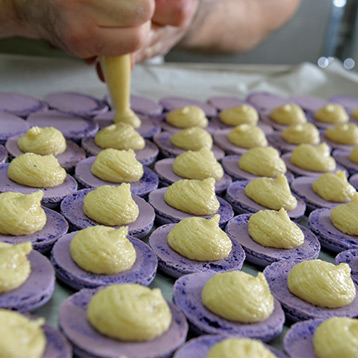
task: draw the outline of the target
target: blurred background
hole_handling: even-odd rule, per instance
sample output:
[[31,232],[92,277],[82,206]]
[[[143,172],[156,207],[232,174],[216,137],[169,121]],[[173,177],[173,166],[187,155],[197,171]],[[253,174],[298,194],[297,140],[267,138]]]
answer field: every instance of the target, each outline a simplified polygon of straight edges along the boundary
[[[296,14],[286,25],[266,39],[263,43],[249,52],[233,55],[206,55],[175,48],[165,56],[165,62],[210,62],[256,64],[297,64],[307,61],[317,64],[321,67],[327,67],[334,58],[340,59],[347,70],[358,70],[358,0],[302,0],[301,6]],[[43,41],[24,39],[2,39],[0,43],[0,52],[5,53],[35,55],[68,56],[50,45]]]
[[321,67],[327,67],[333,58],[337,58],[343,62],[345,68],[358,70],[358,0],[302,0],[299,10],[295,15],[286,25],[269,37],[260,45],[248,52],[240,54],[219,56],[198,54],[180,49],[174,49],[165,57],[165,61],[196,62],[216,62],[264,64],[296,64],[306,61],[318,64]]

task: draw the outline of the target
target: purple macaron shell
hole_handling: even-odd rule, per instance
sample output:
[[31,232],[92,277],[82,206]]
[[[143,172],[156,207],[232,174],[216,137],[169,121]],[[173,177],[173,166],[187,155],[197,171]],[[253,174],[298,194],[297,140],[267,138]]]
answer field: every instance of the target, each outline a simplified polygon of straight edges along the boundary
[[[141,150],[135,150],[136,159],[144,165],[149,165],[153,163],[156,159],[157,155],[159,154],[159,150],[157,146],[149,140],[145,140],[145,148]],[[82,139],[81,144],[82,148],[91,156],[96,156],[104,149],[98,146],[97,146],[95,142],[94,137],[86,137]]]
[[[156,121],[161,128],[162,131],[168,132],[173,134],[178,132],[184,129],[186,129],[189,127],[176,127],[170,124],[166,121],[166,117],[167,113],[166,113],[157,118]],[[214,118],[210,118],[207,127],[202,127],[202,129],[206,130],[208,133],[213,134],[217,131],[221,129],[222,126],[220,122]]]
[[348,112],[349,112],[358,107],[358,97],[351,96],[345,95],[338,95],[330,98],[330,101],[333,102],[340,104],[345,107]]
[[237,97],[231,96],[233,97],[225,96],[216,96],[214,97],[210,97],[207,101],[210,105],[214,106],[217,110],[221,111],[230,108],[236,107],[247,103],[246,101]]
[[[151,138],[162,130],[159,124],[145,115],[138,114],[139,119],[141,120],[141,124],[139,128],[136,128],[136,131],[144,138]],[[94,120],[98,125],[100,129],[104,128],[115,123],[114,122],[113,119],[116,111],[110,111],[105,113],[97,115]]]
[[[77,164],[75,171],[75,177],[78,181],[82,185],[87,188],[97,188],[104,185],[118,186],[122,183],[112,183],[101,179],[97,177],[91,173],[91,169],[96,157],[90,157]],[[136,182],[130,183],[131,191],[132,193],[142,197],[145,197],[153,190],[157,189],[159,181],[157,174],[146,166],[143,166],[144,173],[140,180]]]
[[[257,203],[248,197],[245,192],[245,188],[249,181],[245,180],[241,181],[237,181],[232,183],[227,190],[226,195],[227,200],[232,206],[235,211],[239,213],[254,213],[260,210],[269,209]],[[298,221],[302,218],[306,210],[306,206],[303,200],[297,197],[297,208],[287,211],[287,213],[291,220]]]
[[292,260],[296,259],[305,260],[316,259],[320,252],[320,243],[314,234],[306,228],[300,225],[299,226],[304,235],[304,243],[297,247],[290,249],[282,249],[262,246],[253,240],[250,236],[248,230],[248,222],[252,214],[242,214],[231,219],[228,223],[225,229],[226,232],[233,242],[237,242],[242,246],[246,253],[247,261],[260,266],[266,266],[274,262],[282,260]]
[[[149,202],[153,207],[155,211],[156,216],[156,220],[161,224],[168,224],[177,223],[185,218],[195,216],[195,215],[184,212],[174,208],[167,204],[164,199],[164,194],[167,188],[162,188],[154,191],[149,194]],[[233,217],[233,211],[230,205],[225,200],[218,196],[217,198],[220,204],[220,206],[218,210],[215,214],[207,216],[200,216],[207,219],[212,217],[213,215],[218,214],[220,215],[220,219],[219,223],[220,227],[224,227],[227,222]]]
[[79,93],[71,92],[58,92],[54,93],[51,93],[45,96],[44,100],[52,110],[53,109],[66,113],[83,116],[93,116],[107,111],[108,107],[106,103],[91,96]]
[[331,209],[339,205],[345,204],[346,203],[328,201],[324,199],[314,192],[312,186],[313,182],[318,179],[315,177],[309,177],[303,176],[295,179],[290,183],[291,188],[294,193],[305,201],[308,211],[312,211],[316,209],[325,208]]
[[[168,159],[163,159],[155,163],[155,170],[158,175],[162,185],[166,186],[170,185],[179,180],[186,179],[174,173],[173,168],[173,164],[175,160],[174,158],[166,158]],[[230,176],[225,173],[221,179],[216,181],[215,186],[215,192],[219,195],[223,193],[227,188],[231,184],[232,180]]]
[[161,271],[171,276],[176,278],[186,274],[198,272],[205,272],[210,271],[219,272],[237,270],[241,270],[245,258],[245,254],[240,244],[234,241],[232,243],[232,250],[227,258],[214,261],[198,261],[186,258],[175,251],[169,246],[167,236],[176,224],[167,224],[169,225],[164,225],[155,230],[151,235],[149,239],[149,243],[158,258],[158,264]]
[[288,99],[272,93],[264,92],[255,92],[248,95],[246,101],[260,111],[265,110],[271,110],[275,108],[283,105],[287,103],[289,103]]
[[[83,208],[83,202],[84,198],[92,189],[84,189],[78,191],[75,193],[66,197],[61,203],[61,212],[69,222],[71,229],[76,230],[84,229],[91,226],[95,226],[99,224],[85,215]],[[138,238],[142,238],[148,234],[153,227],[155,215],[154,210],[146,201],[137,195],[133,194],[132,196],[139,209],[139,215],[136,221],[127,225],[129,230],[129,235],[134,236]],[[117,228],[121,226],[114,226]]]
[[229,132],[233,129],[224,129],[219,131],[218,131],[213,135],[214,141],[214,143],[226,153],[226,155],[240,155],[244,153],[250,149],[238,146],[234,144],[229,141],[228,136]]
[[[323,172],[315,172],[304,169],[299,167],[295,165],[291,162],[291,153],[286,153],[281,156],[284,161],[288,170],[290,170],[296,177],[301,176],[311,176],[318,177],[323,174],[325,173]],[[339,170],[345,170],[344,166],[343,168],[339,163],[336,163],[336,168],[332,171],[329,173],[335,173]]]
[[53,127],[61,131],[65,138],[79,142],[83,137],[88,136],[92,136],[96,134],[98,130],[98,126],[92,119],[70,114],[62,113],[58,111],[54,110],[50,110],[45,112],[39,112],[31,115],[27,118],[30,127],[36,126],[41,127]]
[[320,241],[322,246],[334,252],[340,252],[348,249],[357,248],[358,250],[358,237],[345,234],[336,228],[332,223],[330,217],[330,209],[319,209],[312,211],[308,218],[307,224],[309,229],[315,234]]
[[328,104],[330,102],[327,100],[319,97],[304,95],[294,95],[290,97],[289,96],[289,101],[296,104],[302,108],[305,112],[310,112],[312,113]]
[[30,127],[29,123],[25,120],[17,116],[10,113],[0,111],[0,143],[4,144],[10,137],[26,133]]
[[160,99],[159,103],[163,106],[166,111],[170,111],[181,108],[187,106],[195,106],[199,107],[204,111],[206,116],[208,117],[212,117],[216,115],[217,111],[215,107],[208,103],[203,102],[188,98],[172,97],[166,97],[161,99]]
[[[212,127],[216,128],[218,130],[224,130],[224,129],[228,130],[232,130],[236,127],[234,126],[230,126],[221,121],[219,117],[215,117],[211,119]],[[265,134],[266,135],[270,134],[274,132],[274,130],[271,124],[265,122],[261,120],[257,122],[257,125]],[[212,133],[212,134],[216,132],[217,131],[213,132]]]
[[7,151],[3,145],[0,145],[0,164],[1,164],[5,163],[8,157],[8,155]]
[[56,207],[63,198],[68,195],[76,192],[77,188],[77,183],[75,179],[68,174],[67,175],[64,182],[58,186],[47,188],[37,188],[25,186],[17,183],[8,178],[8,171],[9,163],[5,163],[0,165],[0,193],[9,192],[18,192],[24,194],[28,194],[42,190],[44,194],[42,201],[43,205],[52,208]]
[[13,93],[1,92],[0,95],[0,111],[11,113],[23,117],[25,117],[32,113],[47,110],[47,105],[42,101],[34,97],[17,93]]
[[30,235],[15,236],[11,235],[0,234],[0,242],[8,243],[13,245],[29,241],[31,241],[34,250],[36,250],[42,253],[46,253],[50,251],[55,242],[61,237],[67,233],[69,227],[67,222],[62,215],[48,208],[44,207],[45,212],[47,217],[46,223],[43,229]]
[[[231,155],[223,158],[221,162],[225,172],[231,176],[233,180],[250,180],[258,178],[259,176],[254,175],[243,170],[239,167],[239,161],[241,157],[240,155]],[[289,183],[294,179],[294,177],[292,173],[288,172],[286,172],[286,177]]]
[[[132,110],[138,114],[142,114],[151,116],[155,116],[160,115],[163,111],[163,106],[157,102],[149,98],[136,95],[131,94],[133,95],[130,95],[130,107]],[[112,101],[109,95],[106,95],[104,100],[113,108]]]
[[[66,148],[65,152],[55,155],[61,167],[62,167],[67,171],[71,171],[75,167],[77,163],[86,158],[86,154],[84,150],[78,146],[75,142],[68,140],[66,142]],[[6,148],[11,157],[16,157],[24,153],[20,149],[17,143],[19,136],[15,136],[8,139],[6,143]]]
[[262,122],[269,126],[273,128],[277,131],[279,131],[281,132],[287,128],[289,124],[282,124],[278,123],[272,119],[271,118],[270,116],[271,110],[262,110],[260,114],[260,118]]
[[31,272],[29,277],[22,285],[17,288],[7,292],[0,293],[0,307],[2,308],[14,310],[21,312],[28,312],[33,311],[39,308],[49,301],[53,295],[55,283],[55,272],[49,260],[44,256],[38,252],[33,250],[27,257],[30,262],[31,268]]
[[321,142],[325,142],[332,150],[338,150],[351,151],[354,149],[355,145],[344,144],[338,143],[328,139],[323,133],[321,136]]
[[290,358],[316,358],[313,342],[313,337],[315,332],[319,325],[325,321],[324,319],[313,319],[295,323],[295,324],[290,327],[286,334],[284,338],[283,344],[285,352],[289,355]]
[[72,347],[62,333],[58,331],[49,325],[46,324],[41,327],[45,333],[46,339],[46,343],[45,350],[41,358],[72,358]]
[[265,268],[263,272],[270,287],[271,291],[275,298],[279,300],[285,311],[286,316],[293,321],[299,321],[318,318],[323,319],[327,319],[334,316],[341,316],[354,317],[358,316],[358,294],[351,303],[343,307],[337,308],[332,308],[320,307],[307,302],[291,293],[288,288],[287,281],[288,275],[293,267],[303,261],[299,260],[292,260],[290,261],[280,261],[273,263]]
[[181,311],[174,305],[168,302],[172,315],[172,321],[169,329],[160,336],[149,341],[141,342],[126,342],[111,338],[101,334],[90,325],[86,313],[88,304],[92,297],[98,290],[83,289],[79,292],[71,296],[62,303],[60,307],[59,318],[59,327],[70,342],[72,343],[74,352],[77,357],[96,358],[114,358],[123,357],[148,358],[158,358],[171,357],[174,351],[180,347],[185,341],[188,329],[187,321]]
[[209,310],[202,304],[201,296],[202,290],[208,280],[216,274],[216,272],[200,272],[183,276],[176,280],[173,290],[173,301],[185,314],[193,331],[199,334],[222,334],[239,335],[243,337],[259,339],[265,342],[270,341],[281,333],[285,319],[283,311],[279,302],[275,298],[274,305],[274,311],[266,320],[255,323],[242,323],[228,320],[224,318],[220,317]]
[[282,153],[292,152],[293,150],[297,148],[298,145],[287,142],[282,138],[282,133],[280,132],[275,132],[268,135],[267,134],[267,139],[270,144]]
[[[191,339],[178,350],[176,352],[173,358],[206,358],[210,350],[213,346],[226,339],[244,338],[239,336],[219,335],[204,335],[199,337]],[[287,358],[287,356],[283,353],[270,346],[265,344],[265,347],[278,358]]]
[[121,273],[108,275],[104,274],[97,274],[86,271],[77,265],[72,259],[70,251],[70,244],[73,238],[78,232],[73,232],[64,236],[54,245],[51,255],[51,261],[56,272],[56,276],[62,281],[71,287],[79,290],[83,288],[95,288],[112,284],[129,283],[134,283],[148,286],[153,280],[156,274],[157,268],[157,259],[151,248],[146,244],[140,240],[128,235],[128,240],[132,243],[136,253],[136,260],[130,269]]
[[357,285],[358,283],[358,249],[351,249],[349,250],[343,251],[338,254],[335,259],[335,264],[337,265],[341,263],[347,263],[349,266],[351,270],[351,275],[353,280]]
[[349,175],[353,175],[358,173],[358,163],[356,163],[350,160],[350,153],[349,151],[339,150],[334,150],[332,155],[335,159],[337,163],[341,165],[348,171]]
[[[153,139],[154,143],[158,146],[163,156],[168,157],[175,157],[185,152],[186,150],[176,147],[171,143],[171,138],[173,134],[165,131],[154,135]],[[213,146],[211,150],[212,150],[216,160],[219,160],[223,158],[225,154],[223,150],[214,145]]]

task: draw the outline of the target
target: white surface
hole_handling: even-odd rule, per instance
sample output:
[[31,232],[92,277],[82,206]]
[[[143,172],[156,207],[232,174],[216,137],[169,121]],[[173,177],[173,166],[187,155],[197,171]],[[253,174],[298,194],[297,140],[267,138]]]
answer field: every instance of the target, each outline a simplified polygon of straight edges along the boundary
[[[132,93],[156,99],[166,96],[179,96],[202,100],[215,95],[227,95],[245,98],[248,93],[254,91],[268,91],[282,95],[307,94],[328,98],[333,95],[344,94],[358,96],[358,72],[347,72],[339,62],[335,61],[327,68],[323,70],[312,64],[306,63],[296,66],[229,65],[217,64],[190,64],[136,65],[132,73]],[[93,67],[87,65],[82,61],[48,58],[2,55],[0,59],[0,91],[17,92],[42,97],[52,91],[77,91],[101,98],[106,94],[106,85],[100,82]]]

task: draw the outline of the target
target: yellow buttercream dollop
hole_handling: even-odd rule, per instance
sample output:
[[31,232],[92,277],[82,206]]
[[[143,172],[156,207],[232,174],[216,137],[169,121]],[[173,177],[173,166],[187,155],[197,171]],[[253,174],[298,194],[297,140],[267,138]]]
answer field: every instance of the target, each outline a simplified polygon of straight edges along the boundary
[[27,255],[31,252],[32,248],[31,242],[26,242],[16,245],[12,245],[4,243],[0,243],[0,293],[10,291],[20,286],[27,280],[30,275],[31,271],[31,267],[30,262],[27,258]]
[[87,312],[87,317],[92,326],[104,335],[117,339],[125,341],[149,341],[163,334],[169,328],[172,319],[170,309],[162,295],[160,289],[152,289],[136,284],[122,284],[118,285],[112,285],[100,290],[93,296],[88,305]]
[[114,123],[125,123],[130,125],[135,128],[139,128],[141,125],[141,121],[140,119],[132,109],[129,109],[125,112],[127,113],[121,113],[117,112],[114,117]]
[[194,106],[184,106],[184,107],[172,110],[168,113],[166,117],[166,121],[171,125],[178,128],[199,127],[203,127],[203,128],[208,126],[208,119],[207,119],[204,111],[200,107]]
[[8,170],[8,177],[15,182],[26,186],[38,188],[45,188],[54,187],[62,184],[65,180],[67,175],[65,170],[60,165],[57,159],[52,155],[48,155],[44,156],[32,153],[25,153],[13,159],[9,165]]
[[212,177],[216,180],[219,180],[223,177],[224,173],[223,169],[221,165],[216,159],[213,153],[209,148],[203,148],[198,151],[188,151],[183,153],[175,158],[173,165],[173,169],[174,173],[184,178],[191,179],[198,179],[200,180]]
[[320,134],[318,129],[311,123],[306,122],[306,123],[291,124],[282,131],[282,137],[286,142],[297,145],[302,144],[306,144],[317,145],[320,141]]
[[181,255],[189,259],[199,261],[212,261],[224,259],[230,254],[232,247],[232,243],[227,235],[219,226],[220,215],[215,215],[210,219],[195,217],[185,218],[175,225],[168,235],[168,243],[170,247]]
[[264,345],[261,341],[255,339],[243,338],[227,338],[214,345],[209,351],[206,358],[267,358],[275,358],[276,356],[268,349]]
[[357,163],[358,163],[358,146],[357,146],[350,152],[350,156],[349,157],[352,162]]
[[102,148],[112,148],[120,150],[126,150],[130,149],[137,150],[142,150],[145,146],[145,141],[143,137],[129,124],[121,122],[102,128],[95,136],[95,141],[96,145]]
[[0,234],[19,236],[24,235],[30,235],[40,230],[45,226],[47,219],[45,211],[41,208],[41,202],[43,195],[43,191],[39,191],[29,194],[25,194],[13,192],[8,192],[0,194]]
[[290,292],[305,301],[320,307],[335,308],[346,306],[354,300],[356,293],[355,286],[351,277],[351,270],[348,264],[344,263],[337,265],[317,259],[304,261],[297,264],[292,268],[287,278],[287,282]]
[[199,127],[191,127],[179,131],[173,134],[170,140],[172,144],[176,147],[186,150],[192,150],[194,151],[199,150],[204,147],[211,149],[213,144],[213,140],[211,135],[204,129]]
[[344,124],[339,124],[326,129],[325,133],[325,137],[330,140],[336,143],[347,145],[358,145],[358,126],[354,124],[350,123],[342,123]]
[[237,126],[243,124],[247,124],[256,125],[259,118],[257,110],[252,106],[247,104],[243,104],[238,106],[232,107],[224,110],[219,113],[219,117],[222,122],[229,126]]
[[318,146],[314,146],[307,144],[302,144],[293,150],[291,156],[291,163],[303,169],[316,172],[328,172],[333,171],[336,167],[336,163],[334,158],[330,154],[330,149],[326,143],[323,143]]
[[265,134],[262,129],[253,125],[244,124],[237,126],[228,133],[228,140],[233,144],[240,147],[247,148],[259,147],[263,147],[267,146],[267,140]]
[[325,200],[340,203],[351,201],[353,197],[356,192],[355,188],[348,182],[346,175],[344,171],[337,171],[336,175],[332,173],[327,173],[323,174],[317,179],[312,183],[312,187],[315,193]]
[[46,337],[41,327],[45,322],[43,318],[32,320],[16,312],[4,309],[0,309],[0,358],[42,358],[46,347]]
[[229,320],[245,323],[251,323],[263,321],[271,315],[274,309],[274,299],[272,295],[268,284],[264,276],[260,271],[256,278],[242,271],[232,271],[230,272],[218,273],[209,279],[202,290],[202,303],[208,309],[219,316]]
[[127,239],[128,231],[128,227],[122,227],[118,229],[97,225],[99,226],[89,227],[78,232],[73,238],[70,245],[70,250],[72,258],[78,266],[87,271],[97,274],[114,275],[129,270],[133,265],[136,259],[136,252],[131,242]]
[[84,198],[83,207],[84,213],[90,218],[100,224],[111,226],[126,225],[135,221],[139,214],[139,209],[136,203],[133,199],[130,189],[130,184],[124,183],[118,186],[102,186],[88,193]]
[[314,112],[314,118],[319,121],[321,122],[328,123],[344,123],[348,121],[349,117],[346,111],[342,105],[335,103],[329,103]]
[[62,153],[66,151],[66,140],[63,135],[61,131],[53,127],[45,127],[41,128],[36,126],[29,129],[25,135],[19,137],[17,144],[19,148],[22,152],[30,152],[41,155],[49,155],[51,154],[55,156]]
[[330,213],[330,218],[332,223],[337,229],[346,234],[354,236],[358,236],[358,193],[355,193],[351,202],[347,204],[340,205],[332,209]]
[[358,358],[358,319],[354,319],[346,317],[332,317],[321,323],[317,328],[313,336],[313,342],[316,358]]
[[295,104],[289,103],[288,103],[281,106],[274,108],[270,113],[270,118],[277,123],[283,125],[289,125],[295,123],[303,123],[307,122],[305,114],[301,107]]
[[264,148],[258,147],[250,149],[241,156],[239,162],[239,167],[243,170],[251,174],[258,176],[273,177],[277,177],[278,175],[285,174],[287,170],[285,163],[280,157],[279,152],[275,148],[271,147],[266,147]]
[[122,182],[130,183],[139,181],[142,177],[144,172],[143,166],[136,158],[135,153],[132,149],[126,150],[120,150],[108,148],[100,152],[97,156],[91,168],[92,174],[103,180],[114,183],[124,183]]
[[250,181],[245,188],[245,192],[247,196],[257,203],[261,205],[270,209],[279,210],[283,208],[286,210],[292,210],[297,207],[297,202],[296,198],[292,195],[287,179],[284,175],[280,175],[275,179],[265,177],[261,178],[257,178]]
[[169,186],[165,192],[164,197],[167,204],[177,209],[190,214],[201,216],[215,214],[219,208],[220,204],[215,193],[215,178],[208,178],[203,180],[186,179],[178,181]]
[[248,222],[248,231],[250,236],[254,241],[263,246],[284,249],[291,249],[304,243],[304,235],[301,229],[292,221],[290,219],[285,209],[281,208],[279,211],[267,210],[262,210],[252,214]]

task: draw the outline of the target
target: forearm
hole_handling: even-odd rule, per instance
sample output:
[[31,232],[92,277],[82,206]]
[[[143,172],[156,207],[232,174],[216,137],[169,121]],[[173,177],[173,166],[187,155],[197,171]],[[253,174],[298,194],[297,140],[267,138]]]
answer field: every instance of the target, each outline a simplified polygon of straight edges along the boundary
[[24,20],[21,13],[18,8],[17,0],[0,0],[0,38],[11,37],[16,36],[31,37],[35,37],[35,35]]
[[293,16],[301,0],[201,0],[196,16],[189,30],[180,45],[187,48],[216,53],[228,53],[241,52],[249,49],[253,47],[263,40],[269,34],[281,26]]

